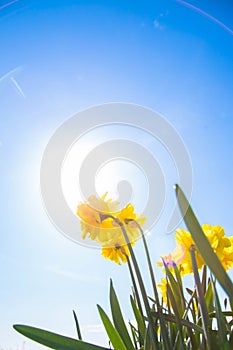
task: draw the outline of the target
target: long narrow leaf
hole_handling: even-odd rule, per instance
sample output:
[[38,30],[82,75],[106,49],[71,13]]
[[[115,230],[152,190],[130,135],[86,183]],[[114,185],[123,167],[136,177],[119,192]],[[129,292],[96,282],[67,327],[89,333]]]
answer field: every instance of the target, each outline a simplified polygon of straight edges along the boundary
[[229,277],[223,267],[217,256],[214,252],[197,219],[181,188],[176,184],[176,194],[179,206],[185,222],[187,227],[188,228],[197,247],[204,260],[209,267],[213,274],[226,292],[230,298],[233,303],[233,285]]
[[111,279],[110,286],[110,302],[112,314],[114,325],[128,350],[134,350],[134,346],[133,345],[124,321],[118,299],[115,292],[112,281]]
[[20,333],[28,338],[48,347],[53,349],[70,350],[111,350],[106,348],[98,346],[81,341],[70,338],[57,334],[37,328],[32,327],[24,325],[13,325],[14,329]]
[[205,297],[207,308],[210,315],[210,312],[213,312],[214,308],[213,301],[213,291],[211,282],[209,280],[207,288],[205,295]]
[[130,299],[132,307],[136,321],[138,326],[138,330],[140,335],[144,340],[145,336],[146,330],[145,324],[143,320],[142,316],[138,308],[137,307],[136,303],[133,298],[134,297],[130,296]]
[[76,328],[77,333],[79,341],[80,340],[82,340],[81,332],[77,316],[75,311],[73,309],[73,314],[75,322]]
[[166,272],[166,274],[175,299],[176,301],[176,302],[180,316],[182,316],[184,312],[184,305],[182,297],[183,297],[182,292],[180,289],[179,283],[176,281],[173,275],[167,266],[166,268],[165,266]]
[[139,333],[135,326],[130,322],[129,323],[129,324],[131,331],[132,336],[134,344],[134,348],[137,349],[138,347],[139,337]]
[[172,307],[174,312],[177,325],[180,342],[180,348],[183,350],[185,349],[184,340],[184,338],[182,330],[182,326],[181,319],[179,313],[177,304],[173,293],[169,284],[168,282],[167,284],[167,291],[168,299],[170,300],[171,304]]
[[220,303],[218,295],[216,288],[215,281],[214,283],[213,279],[211,275],[211,283],[212,283],[214,299],[216,312],[216,316],[218,328],[218,333],[219,343],[220,343],[223,350],[229,350],[229,346],[227,337],[227,333],[226,320],[222,312]]
[[[200,333],[201,334],[203,334],[203,329],[199,326],[183,318],[180,318],[179,320],[181,324],[181,325],[194,330]],[[166,322],[178,323],[175,315],[173,314],[168,314],[164,313],[164,318]],[[154,312],[155,317],[157,317],[157,312]]]
[[208,313],[206,302],[205,300],[203,291],[202,286],[199,275],[195,256],[195,251],[193,247],[191,247],[190,250],[192,265],[194,276],[196,287],[200,310],[202,318],[202,322],[206,341],[207,343],[207,348],[210,349],[210,340],[209,336],[210,326],[210,319]]
[[97,306],[98,310],[103,323],[106,331],[112,344],[114,349],[121,350],[127,350],[127,349],[122,340],[118,332],[115,328],[107,315],[103,309],[98,305]]
[[144,350],[148,350],[155,349],[151,346],[150,341],[149,330],[149,326],[148,324],[146,331],[144,342]]

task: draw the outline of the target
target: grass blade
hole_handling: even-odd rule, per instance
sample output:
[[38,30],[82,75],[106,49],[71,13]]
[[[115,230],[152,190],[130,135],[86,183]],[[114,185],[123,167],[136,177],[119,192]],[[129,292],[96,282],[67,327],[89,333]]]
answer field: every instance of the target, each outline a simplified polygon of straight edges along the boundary
[[79,340],[82,340],[81,332],[77,316],[75,311],[73,309],[73,314],[75,322],[77,334]]
[[134,350],[134,347],[124,321],[118,299],[115,292],[112,281],[111,279],[110,286],[110,301],[111,309],[113,320],[115,327],[124,343],[128,350]]
[[200,310],[202,319],[202,323],[207,344],[207,349],[211,349],[210,345],[211,343],[209,338],[210,328],[210,320],[204,295],[199,275],[195,256],[195,252],[196,248],[194,246],[190,248],[191,259],[192,261],[192,265],[196,287]]
[[140,312],[137,306],[135,301],[131,295],[130,298],[130,299],[132,307],[136,321],[138,326],[138,330],[140,335],[144,340],[145,338],[146,329],[144,321]]
[[[181,325],[193,330],[194,330],[200,333],[201,334],[203,334],[203,329],[199,326],[194,323],[187,320],[183,318],[179,318]],[[166,322],[177,323],[177,320],[175,315],[174,314],[164,313],[164,318]],[[154,316],[156,317],[158,316],[157,312],[154,312]]]
[[67,337],[37,328],[32,327],[23,325],[14,325],[13,328],[20,333],[28,338],[48,347],[53,349],[72,350],[111,350],[106,348],[94,345]]
[[176,303],[179,313],[180,316],[182,316],[184,312],[184,307],[182,291],[180,290],[180,286],[178,282],[175,279],[169,268],[165,266],[165,267],[167,278],[170,284],[170,288],[172,289],[173,295],[175,299]]
[[185,349],[184,340],[184,338],[182,330],[182,326],[181,319],[179,313],[178,308],[174,295],[170,286],[168,282],[167,285],[167,291],[168,299],[170,300],[171,304],[172,307],[175,315],[176,323],[177,325],[180,342],[180,348],[183,350]]
[[216,312],[216,316],[218,328],[218,332],[219,344],[221,344],[222,349],[225,350],[229,350],[229,346],[228,342],[227,335],[226,321],[221,309],[221,307],[218,295],[216,288],[215,281],[214,283],[213,279],[211,275],[211,280],[213,292],[214,299]]
[[104,325],[106,331],[112,344],[114,349],[121,350],[127,350],[127,349],[117,330],[115,328],[107,315],[103,309],[98,305],[97,306],[98,310],[102,321]]

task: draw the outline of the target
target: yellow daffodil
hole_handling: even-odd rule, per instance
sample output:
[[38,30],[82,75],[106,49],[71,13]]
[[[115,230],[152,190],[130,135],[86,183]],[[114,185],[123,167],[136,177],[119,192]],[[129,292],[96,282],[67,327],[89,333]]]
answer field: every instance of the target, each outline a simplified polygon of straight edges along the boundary
[[[175,249],[172,253],[167,256],[162,256],[163,261],[170,266],[172,262],[179,266],[180,271],[182,275],[188,274],[193,272],[190,251],[191,246],[195,245],[193,240],[191,234],[183,229],[180,228],[176,230],[175,240],[177,245]],[[233,237],[226,237],[224,230],[220,225],[214,226],[204,224],[202,227],[204,233],[209,241],[211,246],[226,270],[233,266]],[[196,260],[198,269],[201,269],[204,264],[204,261],[197,249],[196,254]],[[162,263],[158,263],[158,265],[162,266]]]
[[122,234],[120,236],[116,236],[111,239],[113,240],[111,240],[104,245],[102,249],[102,256],[115,262],[120,265],[122,263],[120,262],[126,263],[127,261],[127,255],[129,258],[130,254],[129,249]]
[[77,214],[81,219],[81,229],[83,233],[81,238],[86,238],[87,234],[89,234],[89,238],[93,240],[98,240],[100,233],[102,238],[102,240],[104,236],[106,241],[108,239],[108,235],[113,227],[112,223],[112,219],[108,218],[109,219],[102,220],[103,215],[112,215],[112,213],[116,212],[119,206],[118,202],[115,202],[110,199],[108,200],[105,199],[107,194],[106,192],[101,198],[94,196],[89,197],[87,203],[80,203],[77,208]]
[[223,249],[221,261],[226,271],[228,271],[228,269],[233,267],[233,236],[229,237],[228,239],[230,243],[230,246],[226,247]]
[[[182,275],[191,273],[193,272],[190,251],[191,246],[195,245],[195,244],[190,233],[180,228],[176,230],[176,233],[175,238],[177,245],[177,252],[179,249],[181,253],[180,255],[176,254],[176,264],[181,266],[180,267],[181,273]],[[199,253],[197,251],[196,257],[196,261],[198,269],[199,269],[203,266],[204,262],[204,261]]]
[[207,237],[211,244],[211,245],[219,259],[222,263],[226,271],[227,270],[233,266],[233,245],[232,247],[233,240],[232,242],[233,237],[226,237],[225,234],[224,229],[220,226],[219,225],[213,226],[205,224],[202,228]]
[[123,225],[130,242],[133,245],[135,241],[139,239],[140,235],[139,227],[138,225],[142,226],[145,222],[146,218],[143,216],[135,213],[133,204],[129,204],[121,210],[118,209],[118,202],[106,199],[106,194],[99,199],[95,196],[91,196],[86,203],[79,203],[77,210],[77,214],[81,220],[82,238],[86,238],[87,234],[93,240],[94,240],[102,245],[102,255],[118,264],[128,261],[126,257],[130,255],[124,235],[122,226]]
[[134,207],[132,204],[128,204],[125,208],[123,208],[120,212],[116,214],[117,217],[120,221],[125,226],[129,239],[129,240],[132,243],[139,239],[138,223],[141,227],[142,226],[144,225],[146,220],[145,216],[141,215],[137,215],[134,211]]

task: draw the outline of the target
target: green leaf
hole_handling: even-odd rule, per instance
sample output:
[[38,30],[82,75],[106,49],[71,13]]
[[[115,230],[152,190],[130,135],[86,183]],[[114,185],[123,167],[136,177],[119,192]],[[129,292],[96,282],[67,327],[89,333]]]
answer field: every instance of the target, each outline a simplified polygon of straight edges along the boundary
[[166,274],[170,284],[171,290],[172,288],[173,295],[175,299],[176,303],[179,313],[180,316],[182,316],[184,312],[184,309],[183,304],[184,306],[182,291],[180,290],[180,286],[178,282],[175,279],[168,267],[165,266]]
[[118,299],[115,292],[112,281],[111,279],[110,286],[110,302],[113,320],[115,327],[128,350],[134,350],[134,347],[126,327],[119,303]]
[[198,221],[194,213],[183,192],[180,187],[176,184],[176,194],[179,206],[185,222],[188,229],[189,230],[196,245],[205,262],[208,266],[218,281],[230,298],[233,303],[233,285],[230,279],[222,265],[217,256],[214,252]]
[[80,340],[82,340],[81,332],[77,316],[74,310],[73,309],[73,314],[75,322],[76,328],[77,333],[79,341]]
[[129,324],[131,331],[132,336],[134,344],[134,347],[136,350],[138,346],[137,345],[139,341],[139,338],[140,336],[138,331],[134,325],[131,325],[133,324],[129,322]]
[[227,333],[226,320],[222,312],[220,303],[218,295],[216,288],[215,281],[214,283],[213,279],[211,275],[211,283],[212,281],[214,299],[216,312],[216,316],[218,328],[218,333],[219,343],[221,344],[221,348],[225,350],[228,350],[229,348],[228,340],[227,337]]
[[[187,320],[183,318],[179,318],[181,325],[194,330],[202,334],[203,333],[203,329],[199,326],[194,323]],[[177,320],[175,315],[173,314],[163,313],[165,321],[175,323],[177,323]],[[158,313],[156,312],[154,312],[154,316],[157,317],[158,315]]]
[[148,350],[155,349],[151,346],[150,342],[149,329],[149,324],[148,327],[147,327],[145,336],[144,341],[144,350]]
[[112,344],[114,349],[121,350],[127,350],[118,332],[115,328],[107,315],[102,308],[98,305],[97,306],[98,310],[102,321],[104,325],[106,331]]
[[[225,317],[229,317],[233,318],[233,312],[231,311],[222,311],[222,313],[224,316]],[[216,312],[212,312],[209,314],[210,318],[216,318],[217,316]],[[233,320],[230,321],[233,322]]]
[[167,296],[169,300],[170,301],[175,315],[176,323],[177,325],[180,342],[180,348],[183,350],[185,349],[184,340],[184,335],[182,331],[182,327],[181,318],[179,314],[178,308],[174,295],[170,286],[168,282],[167,285]]
[[213,305],[213,294],[212,285],[210,281],[208,283],[207,289],[205,294],[205,298],[207,307],[209,313],[213,311],[214,306]]
[[177,282],[179,286],[179,288],[181,295],[184,305],[185,305],[185,302],[183,290],[183,285],[181,275],[179,270],[176,264],[174,267],[174,270],[175,274],[177,281]]
[[201,281],[203,293],[204,295],[206,294],[207,278],[207,266],[205,265],[203,266],[202,277],[202,281]]
[[145,338],[146,329],[145,324],[143,320],[142,316],[138,308],[137,307],[136,303],[132,296],[130,296],[130,299],[132,307],[136,321],[138,326],[138,330],[140,334],[143,339]]
[[210,349],[210,341],[209,336],[210,324],[210,320],[207,308],[206,302],[203,291],[198,271],[195,254],[196,249],[193,245],[190,249],[190,253],[192,262],[192,266],[193,270],[195,283],[196,287],[197,293],[200,309],[200,311],[202,319],[202,323],[206,340],[207,344],[207,348]]
[[13,328],[20,333],[28,338],[48,347],[53,349],[62,350],[111,350],[106,348],[87,343],[82,341],[76,340],[72,338],[67,337],[44,330],[24,325],[14,325]]

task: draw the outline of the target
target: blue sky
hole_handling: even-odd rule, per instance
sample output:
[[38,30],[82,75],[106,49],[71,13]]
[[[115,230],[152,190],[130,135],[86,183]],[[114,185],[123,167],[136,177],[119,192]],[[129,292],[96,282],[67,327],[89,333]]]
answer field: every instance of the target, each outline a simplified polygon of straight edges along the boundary
[[[226,228],[226,235],[232,235],[231,213],[233,168],[232,163],[232,142],[233,38],[232,5],[230,1],[190,1],[191,6],[181,1],[29,1],[22,0],[9,2],[0,0],[0,29],[1,35],[0,58],[0,97],[1,113],[0,124],[1,200],[1,218],[0,223],[2,239],[0,254],[1,283],[0,296],[0,348],[7,349],[37,349],[37,345],[23,338],[12,329],[13,323],[25,323],[75,337],[72,309],[77,309],[85,340],[107,344],[107,339],[100,330],[100,322],[96,308],[97,302],[108,310],[108,293],[110,276],[115,282],[116,290],[129,318],[128,301],[125,295],[131,290],[126,266],[119,267],[101,258],[99,251],[82,247],[67,239],[57,231],[48,218],[42,205],[39,182],[41,160],[46,146],[54,131],[70,116],[93,105],[109,102],[130,102],[151,108],[159,112],[171,123],[181,136],[189,152],[194,174],[192,202],[201,223],[219,224]],[[174,244],[172,238],[161,231],[162,224],[158,224],[149,238],[153,261],[157,261],[161,253],[168,253]],[[175,173],[171,172],[167,179],[168,192],[175,201],[172,185],[177,179]],[[143,266],[144,262],[140,244],[135,248]],[[134,139],[134,133],[129,131],[130,138]],[[93,134],[93,142],[100,136]]]

